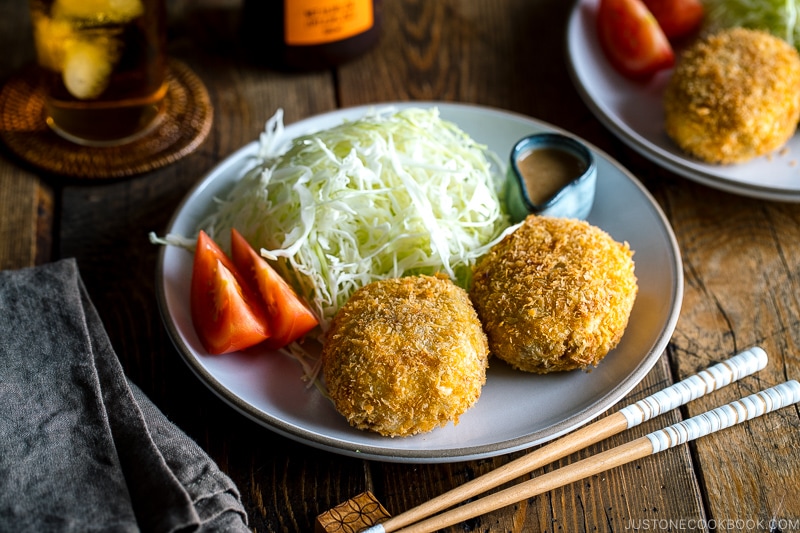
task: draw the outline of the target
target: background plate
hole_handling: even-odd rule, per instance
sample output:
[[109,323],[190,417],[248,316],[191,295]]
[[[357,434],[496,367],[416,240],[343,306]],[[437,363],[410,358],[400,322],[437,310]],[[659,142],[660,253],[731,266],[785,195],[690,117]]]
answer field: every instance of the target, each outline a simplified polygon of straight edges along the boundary
[[785,150],[757,158],[742,164],[722,166],[706,164],[685,155],[667,136],[663,129],[662,93],[672,70],[663,71],[647,83],[633,82],[618,74],[607,61],[598,43],[595,25],[595,14],[599,0],[579,0],[572,11],[567,30],[567,47],[572,77],[581,96],[598,119],[629,146],[656,163],[682,176],[714,188],[751,197],[771,200],[800,202],[800,167],[798,159],[800,152],[800,135],[795,135],[788,143]]
[[[168,331],[182,357],[199,378],[222,399],[249,418],[289,438],[322,449],[356,457],[397,462],[448,462],[481,458],[522,449],[555,438],[591,420],[617,402],[646,375],[666,347],[678,319],[683,292],[681,259],[674,235],[661,210],[637,180],[606,155],[591,146],[598,162],[598,190],[589,221],[609,232],[617,240],[631,243],[640,288],[623,341],[590,373],[576,372],[542,376],[515,371],[497,359],[491,359],[486,384],[478,403],[462,416],[457,427],[451,424],[428,433],[406,438],[390,438],[354,429],[315,388],[306,388],[299,365],[290,358],[272,353],[235,353],[211,357],[202,348],[190,322],[189,297],[192,255],[176,246],[161,249],[157,274],[159,305]],[[370,106],[375,107],[438,106],[443,118],[450,120],[505,159],[516,141],[529,134],[544,131],[563,131],[530,118],[488,108],[433,102],[415,102]],[[225,159],[189,193],[176,212],[166,231],[187,236],[195,236],[197,223],[212,207],[212,197],[223,193],[254,163],[255,141]],[[299,135],[330,127],[346,119],[360,118],[368,110],[367,106],[340,110],[288,125],[285,130],[286,142]]]

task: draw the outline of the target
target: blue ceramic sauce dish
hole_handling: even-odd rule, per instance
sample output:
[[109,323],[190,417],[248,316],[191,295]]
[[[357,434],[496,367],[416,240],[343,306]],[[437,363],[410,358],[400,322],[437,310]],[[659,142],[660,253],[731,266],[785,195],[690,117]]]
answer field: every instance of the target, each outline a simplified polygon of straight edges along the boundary
[[585,219],[590,213],[594,200],[596,186],[597,170],[593,155],[586,145],[571,137],[558,133],[540,133],[527,136],[517,142],[511,152],[505,187],[506,206],[513,222],[519,222],[531,214],[581,219]]

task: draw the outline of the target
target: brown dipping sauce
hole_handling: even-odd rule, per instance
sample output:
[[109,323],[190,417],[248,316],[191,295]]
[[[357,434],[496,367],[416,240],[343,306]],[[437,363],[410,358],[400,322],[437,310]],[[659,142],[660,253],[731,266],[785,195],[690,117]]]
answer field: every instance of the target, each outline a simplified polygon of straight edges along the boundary
[[585,163],[572,153],[562,149],[550,147],[532,148],[517,159],[517,166],[522,177],[530,200],[534,205],[541,205],[551,198],[566,185],[583,174],[587,167]]

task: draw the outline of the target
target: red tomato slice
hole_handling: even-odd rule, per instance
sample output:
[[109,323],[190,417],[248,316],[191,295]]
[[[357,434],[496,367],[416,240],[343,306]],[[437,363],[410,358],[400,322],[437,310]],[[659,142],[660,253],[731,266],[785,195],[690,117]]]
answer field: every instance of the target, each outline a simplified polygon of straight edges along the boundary
[[641,0],[600,0],[597,16],[597,27],[600,44],[610,62],[621,74],[634,79],[646,79],[658,71],[673,66],[675,59],[675,54],[669,41],[652,14]]
[[259,343],[268,338],[270,334],[265,312],[256,296],[236,271],[233,263],[207,234],[201,230],[198,236],[193,265],[190,296],[190,307],[193,324],[202,344],[209,353],[218,354],[241,350]]
[[676,40],[689,35],[699,29],[704,17],[704,7],[700,0],[644,0],[644,2],[655,18],[668,39]]
[[233,229],[231,233],[231,245],[233,261],[239,271],[254,290],[262,295],[272,336],[267,341],[265,345],[273,349],[278,349],[302,337],[318,324],[318,320],[287,282],[259,255],[239,232]]

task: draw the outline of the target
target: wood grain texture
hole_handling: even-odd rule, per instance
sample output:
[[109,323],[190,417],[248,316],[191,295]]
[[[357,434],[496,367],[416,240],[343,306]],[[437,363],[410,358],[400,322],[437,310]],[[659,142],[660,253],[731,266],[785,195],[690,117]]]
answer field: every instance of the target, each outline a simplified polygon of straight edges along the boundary
[[38,180],[29,174],[17,171],[9,164],[0,165],[0,236],[0,269],[13,269],[31,266],[37,263],[39,241],[38,236],[40,202],[43,202],[42,209],[47,209],[47,197],[40,198],[41,189]]
[[[3,145],[0,149],[0,269],[22,268],[48,261],[50,254],[54,199],[48,187]],[[0,2],[0,50],[14,52],[0,54],[0,85],[4,85],[11,75],[31,62],[33,58],[33,48],[30,27],[29,9],[26,2]]]
[[[178,163],[138,177],[99,184],[73,181],[34,172],[0,151],[0,268],[17,268],[63,257],[76,257],[84,280],[128,376],[142,388],[165,414],[199,443],[238,484],[254,532],[311,532],[317,515],[366,490],[372,491],[391,514],[401,512],[512,460],[521,453],[481,460],[435,465],[384,463],[345,457],[299,444],[261,427],[233,411],[205,387],[183,363],[164,329],[155,299],[155,273],[158,250],[147,239],[149,231],[162,232],[182,198],[217,163],[258,136],[271,114],[283,107],[287,124],[335,108],[397,100],[442,100],[486,105],[528,115],[574,132],[620,161],[648,188],[672,224],[683,255],[686,291],[680,319],[666,354],[621,405],[635,401],[756,343],[764,347],[771,357],[768,367],[757,375],[536,471],[534,475],[571,463],[800,373],[800,205],[746,199],[701,186],[655,166],[619,141],[594,118],[573,88],[566,66],[563,34],[572,3],[559,0],[384,0],[384,28],[380,43],[369,53],[334,70],[289,74],[266,69],[257,59],[270,50],[245,50],[240,33],[240,0],[170,1],[169,54],[187,64],[206,84],[215,112],[211,133],[201,147]],[[495,533],[624,531],[660,520],[799,518],[800,418],[796,409],[782,411],[547,493],[444,530]],[[26,3],[0,0],[0,43],[9,53],[0,58],[0,82],[32,59]]]
[[[716,400],[723,403],[798,375],[798,338],[800,250],[797,206],[725,196],[725,201],[688,202],[682,194],[674,204],[682,206],[672,221],[681,242],[687,283],[683,310],[673,341],[677,350],[676,366],[681,374],[692,360],[704,361],[724,350],[756,344],[763,346],[771,356],[770,364],[749,387],[741,386],[720,393]],[[778,413],[697,442],[694,447],[700,473],[706,484],[709,516],[719,519],[767,519],[774,516],[790,519],[800,516],[800,500],[795,497],[800,466],[795,450],[800,446],[800,422],[795,410]],[[712,406],[705,399],[689,409],[690,415]],[[712,194],[703,190],[703,197]]]

